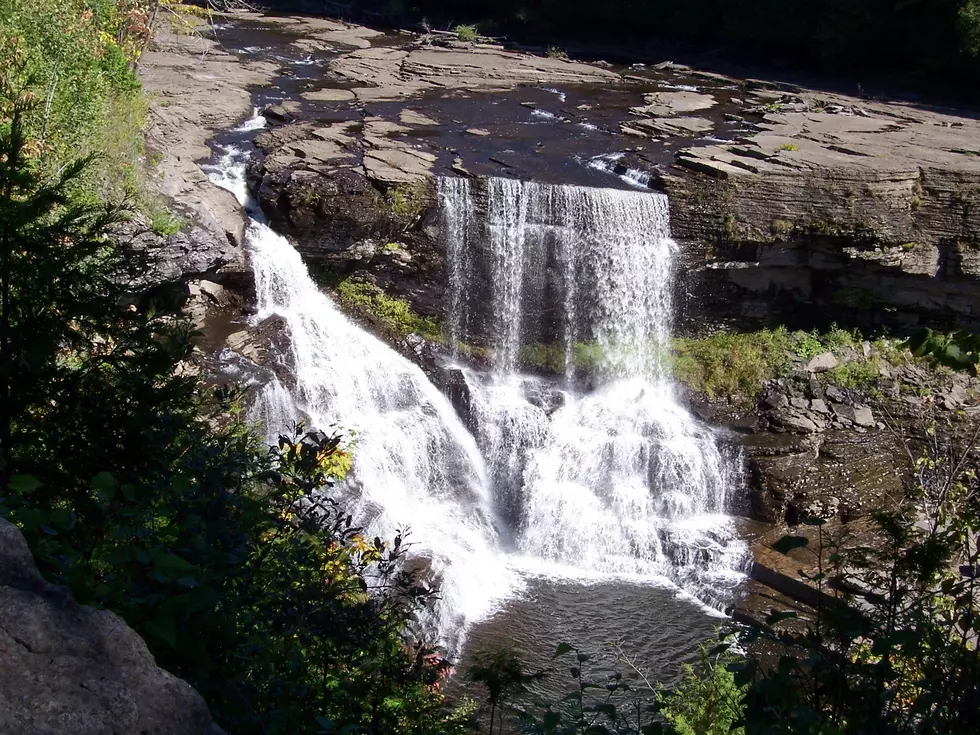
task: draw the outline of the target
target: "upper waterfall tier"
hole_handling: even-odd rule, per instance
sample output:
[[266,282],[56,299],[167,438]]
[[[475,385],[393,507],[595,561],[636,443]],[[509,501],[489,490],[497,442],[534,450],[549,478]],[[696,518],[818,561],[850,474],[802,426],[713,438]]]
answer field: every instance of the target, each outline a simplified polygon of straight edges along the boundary
[[[741,558],[742,549],[725,514],[727,492],[737,478],[738,463],[727,457],[715,433],[692,417],[675,399],[661,359],[671,333],[674,243],[670,238],[668,207],[663,195],[499,179],[471,180],[446,178],[438,181],[450,283],[447,320],[453,343],[461,353],[473,344],[490,349],[491,373],[463,369],[469,388],[469,417],[489,466],[498,510],[515,527],[518,550],[527,558],[589,573],[669,577],[704,600],[720,602]],[[561,384],[520,374],[530,353],[559,349],[565,381]],[[572,380],[587,371],[591,381]]]
[[672,264],[676,245],[670,237],[668,203],[664,195],[609,189],[548,185],[503,178],[476,180],[446,177],[438,182],[449,266],[449,329],[453,344],[477,342],[488,346],[497,371],[513,372],[530,351],[549,343],[561,352],[566,378],[586,366],[606,380],[627,377],[655,378],[663,372],[660,357],[670,335],[672,316]]

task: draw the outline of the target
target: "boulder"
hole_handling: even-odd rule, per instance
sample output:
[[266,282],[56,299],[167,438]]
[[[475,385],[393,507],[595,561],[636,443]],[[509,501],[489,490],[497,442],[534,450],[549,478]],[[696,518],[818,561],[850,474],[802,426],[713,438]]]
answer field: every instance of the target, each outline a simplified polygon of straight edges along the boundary
[[38,573],[23,536],[16,527],[0,518],[0,732],[21,735],[51,735],[58,733],[77,735],[218,735],[222,732],[213,722],[205,703],[189,684],[157,667],[143,640],[112,613],[78,605],[63,588],[48,584]]
[[839,363],[836,357],[831,352],[825,352],[814,357],[807,363],[806,370],[812,373],[820,373],[828,371],[838,367]]

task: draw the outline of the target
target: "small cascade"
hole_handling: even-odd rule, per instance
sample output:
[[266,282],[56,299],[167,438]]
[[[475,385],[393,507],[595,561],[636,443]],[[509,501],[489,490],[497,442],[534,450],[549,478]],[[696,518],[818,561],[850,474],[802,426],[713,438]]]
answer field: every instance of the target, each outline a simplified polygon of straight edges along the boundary
[[519,584],[500,556],[497,525],[486,467],[473,436],[468,433],[449,402],[416,366],[346,318],[312,280],[297,250],[262,221],[253,204],[245,199],[243,153],[231,147],[210,172],[211,180],[235,193],[253,216],[245,230],[255,278],[259,322],[275,315],[285,321],[291,355],[281,357],[293,365],[294,387],[287,389],[275,380],[260,391],[254,411],[273,439],[301,417],[318,430],[348,432],[355,459],[352,474],[342,489],[347,507],[369,536],[392,537],[398,529],[409,531],[410,552],[440,587],[441,600],[428,623],[438,631],[447,650],[457,651],[469,625],[487,615],[499,600],[511,594]]
[[604,154],[591,158],[586,162],[587,167],[606,172],[617,176],[626,183],[638,189],[649,190],[651,186],[652,176],[650,172],[623,166],[621,162],[625,155],[621,152]]
[[[438,185],[447,243],[451,344],[484,347],[493,366],[487,374],[463,370],[471,390],[472,421],[490,469],[502,514],[515,526],[518,549],[526,558],[591,573],[670,578],[708,603],[719,604],[735,578],[743,551],[724,512],[727,490],[734,482],[714,433],[694,419],[675,399],[663,362],[672,324],[672,273],[676,244],[670,239],[667,197],[651,193],[540,184],[506,179],[479,181],[445,178]],[[522,374],[521,369],[540,364],[542,358],[562,377],[552,382]]]

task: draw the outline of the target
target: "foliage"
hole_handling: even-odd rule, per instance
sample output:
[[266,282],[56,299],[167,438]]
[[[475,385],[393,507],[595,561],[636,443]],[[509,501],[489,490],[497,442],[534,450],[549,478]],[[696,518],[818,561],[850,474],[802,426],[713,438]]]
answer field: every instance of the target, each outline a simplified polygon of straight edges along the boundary
[[[141,131],[147,109],[135,70],[152,33],[154,20],[165,17],[187,31],[195,11],[178,0],[6,0],[0,6],[0,56],[3,60],[0,85],[9,99],[11,90],[32,89],[37,103],[22,112],[29,157],[36,158],[52,173],[80,156],[99,154],[72,183],[72,196],[85,197],[90,203],[126,197],[148,212],[161,207],[148,192],[143,167],[144,148]],[[9,104],[0,104],[0,123],[9,123],[12,110]]]
[[182,221],[176,216],[165,209],[156,209],[150,213],[150,227],[152,231],[160,235],[173,235],[180,231],[182,227]]
[[[980,494],[969,454],[976,449],[980,424],[959,444],[948,427],[930,426],[926,433],[929,440],[912,463],[914,482],[906,500],[897,508],[876,513],[870,532],[858,540],[826,531],[820,518],[803,521],[817,531],[816,572],[806,578],[823,593],[806,627],[785,628],[784,621],[797,618],[797,611],[773,611],[764,625],[755,626],[740,635],[743,646],[760,646],[779,659],[764,667],[756,656],[731,667],[739,684],[751,684],[745,700],[748,731],[775,735],[892,733],[964,735],[977,732],[980,695],[980,602],[977,586],[980,552],[977,533],[980,522]],[[810,547],[809,535],[786,536],[773,546],[780,551]]]
[[926,328],[908,340],[906,345],[916,357],[930,356],[943,365],[956,369],[970,369],[976,372],[976,367],[980,359],[980,335],[971,334],[959,329],[948,333],[942,333]]
[[792,143],[780,144],[776,149],[778,151],[784,151],[789,152],[798,151],[799,147],[795,144]]
[[435,594],[402,564],[408,544],[400,533],[390,543],[364,537],[331,488],[349,470],[351,458],[338,436],[306,435],[300,427],[272,448],[261,445],[242,420],[238,395],[227,391],[207,392],[178,365],[191,353],[190,330],[182,321],[124,307],[120,256],[102,232],[121,212],[94,208],[68,195],[87,161],[66,166],[54,179],[24,149],[30,149],[23,122],[36,100],[25,94],[12,101],[10,123],[0,128],[0,513],[20,526],[45,577],[68,586],[80,602],[105,606],[119,614],[144,637],[159,664],[188,680],[204,695],[219,722],[234,733],[319,733],[324,732],[461,733],[468,713],[450,708],[439,688],[449,665],[414,635],[416,614]]
[[742,730],[732,725],[742,717],[741,704],[742,690],[734,685],[734,678],[726,666],[737,659],[727,652],[727,645],[711,652],[702,647],[700,661],[697,666],[685,665],[682,681],[674,692],[653,684],[619,643],[609,644],[615,652],[616,669],[610,670],[597,666],[595,656],[562,642],[554,653],[555,667],[566,667],[573,685],[558,702],[533,698],[527,701],[530,685],[555,674],[555,668],[531,672],[511,649],[480,652],[469,672],[469,680],[486,686],[490,713],[489,733],[493,735],[495,721],[501,733],[508,721],[523,732],[541,735],[651,735],[658,733],[670,735],[742,735]]
[[738,396],[754,398],[766,380],[786,370],[791,362],[787,353],[792,352],[793,340],[786,328],[745,333],[720,332],[703,339],[674,339],[674,357],[671,370],[677,378],[710,396]]
[[554,46],[549,46],[546,51],[546,55],[548,58],[560,60],[566,60],[569,58],[565,50],[560,47]]
[[474,42],[480,39],[480,35],[476,25],[457,25],[453,30],[459,40],[465,42]]
[[405,183],[390,187],[376,202],[377,209],[382,213],[404,220],[408,220],[409,225],[417,219],[423,212],[430,200],[428,185],[424,180],[410,183]]
[[369,282],[352,277],[341,281],[337,288],[338,295],[342,305],[378,323],[379,327],[397,338],[403,338],[415,332],[430,341],[442,342],[444,338],[442,330],[438,323],[433,319],[421,316],[414,312],[410,303],[406,300],[388,296],[380,288]]
[[792,355],[805,361],[825,352],[830,352],[842,359],[839,366],[821,375],[821,380],[846,388],[873,389],[880,379],[880,371],[883,361],[898,365],[913,356],[886,338],[870,342],[870,353],[866,355],[862,337],[859,333],[832,326],[827,332],[811,331],[790,332],[782,327],[751,332],[721,332],[702,338],[679,338],[674,340],[670,366],[675,377],[712,397],[720,396],[743,400],[755,399],[767,380],[785,374],[792,366]]
[[747,687],[735,685],[734,675],[728,670],[727,665],[738,660],[729,654],[727,646],[723,644],[712,653],[703,645],[700,649],[700,660],[697,668],[689,664],[684,664],[684,674],[681,684],[672,692],[665,696],[662,710],[665,717],[678,735],[744,735],[744,728],[735,724],[743,718],[742,700]]

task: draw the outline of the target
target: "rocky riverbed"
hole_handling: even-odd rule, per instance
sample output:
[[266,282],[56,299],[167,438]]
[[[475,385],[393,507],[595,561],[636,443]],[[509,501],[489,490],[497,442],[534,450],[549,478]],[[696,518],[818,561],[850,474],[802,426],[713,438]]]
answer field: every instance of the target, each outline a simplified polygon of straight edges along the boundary
[[[199,165],[213,155],[206,141],[245,119],[259,101],[270,128],[237,135],[258,148],[248,180],[271,224],[291,238],[328,288],[349,280],[372,288],[371,298],[342,301],[354,316],[377,328],[459,401],[459,382],[440,370],[440,345],[410,334],[375,313],[376,294],[403,303],[417,317],[441,322],[445,313],[446,255],[439,231],[435,176],[505,176],[581,185],[660,190],[669,194],[673,234],[681,247],[677,292],[679,331],[696,336],[720,327],[750,328],[781,323],[808,329],[832,323],[898,332],[918,326],[977,328],[980,317],[980,154],[980,124],[969,114],[730,77],[672,64],[626,67],[538,56],[440,36],[386,32],[329,20],[240,14],[222,18],[198,38],[165,37],[142,63],[147,87],[154,95],[150,144],[163,152],[159,183],[187,220],[183,232],[162,240],[140,231],[129,233],[135,256],[145,259],[153,286],[175,287],[204,333],[197,367],[223,380],[229,360],[260,382],[273,373],[288,381],[288,368],[269,358],[276,323],[251,324],[248,267],[241,245],[242,216],[230,195],[209,184]],[[690,393],[686,402],[705,420],[723,429],[745,457],[745,491],[730,510],[753,520],[744,531],[757,547],[755,577],[792,594],[795,569],[781,569],[766,545],[785,528],[812,514],[858,524],[868,511],[902,493],[908,466],[907,445],[921,441],[929,420],[970,423],[977,403],[977,380],[866,344],[789,359],[787,370],[765,383],[757,397],[737,402]],[[881,379],[856,385],[835,383],[831,372],[840,365],[873,366]]]

